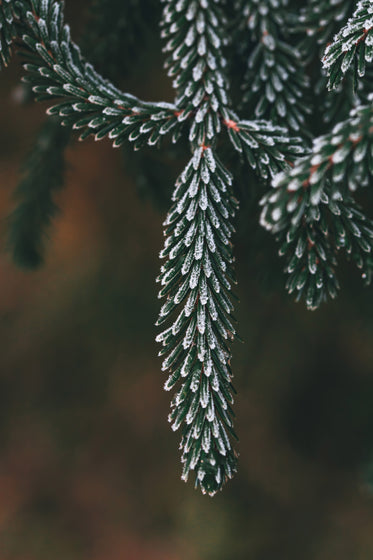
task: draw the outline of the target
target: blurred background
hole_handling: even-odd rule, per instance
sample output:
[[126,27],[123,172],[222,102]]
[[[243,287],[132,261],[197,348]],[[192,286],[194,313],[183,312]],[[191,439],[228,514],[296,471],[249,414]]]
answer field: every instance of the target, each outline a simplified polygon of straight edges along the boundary
[[[183,164],[164,155],[124,156],[107,142],[71,142],[67,152],[66,188],[56,196],[61,212],[50,233],[45,266],[34,273],[17,269],[4,249],[7,217],[13,207],[12,194],[20,176],[20,164],[31,149],[45,116],[41,104],[19,103],[20,58],[14,58],[12,66],[0,75],[0,195],[2,246],[0,262],[0,560],[253,560],[371,560],[373,556],[373,498],[365,474],[373,449],[373,289],[364,289],[354,267],[341,266],[342,291],[338,300],[311,314],[285,296],[282,268],[272,239],[258,229],[258,209],[250,204],[251,181],[247,180],[236,243],[239,306],[236,313],[244,344],[234,344],[235,385],[238,392],[235,406],[240,456],[239,473],[215,499],[206,497],[180,481],[178,434],[172,433],[167,421],[170,394],[164,393],[154,326],[159,307],[155,279],[158,269],[167,194]],[[154,33],[124,86],[145,99],[172,99],[170,84],[163,74],[157,27],[152,21]],[[68,3],[68,18],[77,37],[83,27],[86,2]]]

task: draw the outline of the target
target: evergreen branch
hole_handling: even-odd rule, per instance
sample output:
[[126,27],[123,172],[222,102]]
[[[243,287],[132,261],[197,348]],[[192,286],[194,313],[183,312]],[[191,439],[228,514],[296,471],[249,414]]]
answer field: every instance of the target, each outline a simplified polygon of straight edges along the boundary
[[227,128],[231,142],[237,151],[244,152],[251,167],[257,170],[261,177],[266,178],[285,166],[285,160],[293,161],[295,155],[303,152],[300,146],[302,142],[299,138],[288,138],[286,130],[263,120],[253,121],[241,121],[229,107],[228,83],[225,74],[226,61],[220,50],[228,42],[224,36],[223,31],[227,23],[219,6],[219,0],[209,0],[210,11],[197,10],[198,2],[174,2],[167,2],[164,14],[162,29],[162,37],[168,40],[164,51],[172,53],[165,62],[170,76],[174,77],[174,86],[178,92],[177,104],[180,109],[178,118],[181,122],[189,118],[192,122],[189,139],[195,147],[202,144],[205,139],[212,140],[221,130],[221,122]]
[[373,58],[373,5],[371,0],[359,0],[356,10],[346,24],[334,38],[332,43],[327,46],[323,60],[323,66],[329,76],[328,89],[335,89],[342,80],[348,69],[353,65],[355,74],[359,77],[363,77],[366,70],[366,63],[372,62]]
[[[288,213],[276,227],[277,238],[280,243],[279,255],[285,257],[287,263],[285,270],[289,276],[285,285],[290,294],[297,292],[297,301],[304,297],[308,309],[313,310],[318,308],[328,297],[335,298],[340,287],[334,270],[337,264],[337,253],[343,249],[349,259],[354,261],[357,267],[362,270],[362,277],[367,285],[371,284],[373,269],[373,221],[364,215],[350,195],[337,198],[328,185],[322,194],[317,204],[312,203],[310,190],[303,191],[295,203],[289,199],[287,207]],[[264,208],[263,222],[267,223],[266,218],[267,208]]]
[[14,24],[14,15],[12,7],[13,0],[2,0],[0,3],[0,69],[4,66],[8,65],[11,55],[11,49],[13,41],[16,35],[16,32]]
[[221,6],[221,0],[163,0],[166,5],[163,13],[162,36],[167,42],[164,50],[168,53],[166,67],[177,93],[178,118],[180,122],[190,119],[190,140],[193,157],[178,180],[173,198],[174,204],[165,223],[167,240],[161,256],[169,259],[162,269],[159,279],[163,286],[159,297],[167,297],[158,321],[159,325],[173,316],[175,322],[157,337],[164,347],[160,354],[167,354],[162,368],[171,372],[164,388],[171,389],[180,379],[186,378],[172,402],[171,420],[175,430],[183,424],[182,448],[183,478],[187,479],[191,469],[197,472],[196,484],[213,496],[236,470],[236,453],[232,448],[226,429],[234,436],[231,417],[231,389],[230,351],[227,342],[236,335],[229,316],[233,308],[229,298],[233,273],[233,260],[230,238],[234,229],[230,223],[237,205],[230,192],[232,179],[216,156],[215,146],[223,124],[235,149],[245,154],[251,166],[266,178],[286,165],[287,155],[292,160],[300,150],[300,140],[288,140],[286,130],[264,121],[240,121],[231,108],[225,71],[226,63],[222,50],[227,41],[225,32],[227,25]]
[[333,229],[331,233],[337,250],[344,250],[349,260],[353,260],[358,268],[362,270],[362,275],[365,285],[370,285],[373,274],[373,221],[365,216],[353,198],[350,196],[343,199],[330,201],[328,207],[332,215],[332,223]]
[[24,176],[16,190],[15,197],[19,202],[16,208],[9,217],[8,248],[12,253],[14,261],[19,265],[34,268],[40,266],[43,262],[44,239],[51,222],[58,212],[58,208],[53,199],[54,193],[64,185],[64,172],[65,168],[64,151],[70,136],[69,131],[56,126],[54,121],[47,120],[38,137],[37,144],[30,154],[24,165]]
[[223,123],[226,127],[231,143],[236,151],[244,154],[251,168],[263,179],[267,179],[272,177],[280,171],[287,168],[296,158],[305,153],[303,142],[300,138],[293,137],[289,137],[287,129],[282,127],[273,125],[271,122],[263,120],[247,121],[240,120],[232,111],[223,111],[224,118]]
[[280,243],[279,255],[286,257],[286,265],[285,272],[289,275],[285,286],[289,294],[296,293],[296,302],[303,297],[309,310],[316,310],[322,302],[326,301],[328,297],[336,298],[339,285],[335,273],[335,267],[337,263],[334,248],[329,237],[327,222],[327,206],[323,204],[329,201],[324,193],[318,205],[311,205],[307,194],[298,202],[303,211],[289,217],[287,227],[276,237]]
[[286,32],[291,32],[289,8],[287,0],[282,0],[275,2],[264,2],[260,0],[238,0],[238,6],[243,16],[242,20],[256,45],[248,60],[248,68],[244,80],[243,89],[244,93],[242,102],[244,107],[253,110],[257,118],[265,118],[298,134],[301,132],[307,136],[305,118],[311,111],[309,100],[309,93],[310,83],[304,69],[304,63],[298,49],[289,43],[289,37],[284,37]]
[[359,186],[368,185],[370,176],[373,172],[373,157],[372,153],[373,139],[373,110],[371,106],[364,106],[354,109],[351,113],[350,118],[335,126],[331,133],[320,137],[314,140],[313,147],[311,154],[298,160],[292,170],[278,174],[274,182],[276,188],[280,188],[276,196],[276,220],[273,216],[268,223],[272,229],[286,212],[286,207],[289,202],[295,201],[302,189],[309,189],[311,194],[311,201],[314,205],[318,204],[326,183],[330,182],[334,193],[345,194],[346,186],[353,191]]
[[320,137],[314,141],[312,154],[297,161],[293,169],[278,174],[272,184],[276,190],[268,193],[262,200],[263,209],[260,223],[268,230],[276,234],[282,243],[280,254],[288,256],[287,271],[290,275],[287,285],[289,292],[298,291],[298,299],[305,294],[308,308],[315,309],[328,295],[335,297],[338,285],[334,270],[336,264],[335,253],[343,247],[363,271],[364,276],[369,282],[371,275],[372,258],[370,254],[372,248],[371,223],[359,210],[349,194],[348,187],[355,191],[358,185],[368,184],[373,168],[373,111],[370,105],[353,110],[350,118],[336,126],[331,134]]
[[177,92],[176,103],[179,109],[178,121],[182,122],[188,118],[192,120],[189,138],[194,147],[200,145],[206,140],[211,140],[221,131],[221,110],[229,105],[227,78],[225,74],[226,61],[221,50],[223,45],[227,42],[224,32],[226,21],[220,6],[222,0],[160,0],[166,4],[163,14],[162,25],[162,38],[167,39],[164,51],[169,54],[165,64],[169,76],[173,78],[173,85]]
[[[236,336],[231,289],[234,282],[232,237],[234,232],[233,220],[239,204],[232,194],[232,177],[217,155],[222,131],[226,131],[234,148],[264,180],[275,175],[273,190],[262,199],[261,224],[278,237],[286,264],[288,291],[306,299],[307,307],[315,309],[328,297],[335,297],[339,286],[335,271],[338,253],[343,251],[361,270],[366,283],[371,282],[373,266],[373,221],[363,214],[350,192],[371,182],[373,167],[373,97],[365,98],[368,86],[347,102],[358,104],[347,119],[336,125],[331,133],[315,139],[311,154],[296,160],[304,151],[300,138],[290,138],[284,126],[303,133],[308,111],[307,84],[298,49],[292,47],[295,16],[287,8],[287,0],[238,0],[227,7],[225,0],[163,0],[162,35],[166,40],[167,68],[176,92],[175,103],[149,103],[123,92],[100,76],[81,54],[63,20],[63,2],[59,0],[0,0],[0,42],[3,59],[8,61],[12,36],[6,33],[12,24],[23,47],[28,82],[39,100],[54,101],[48,112],[69,128],[82,129],[81,140],[93,133],[97,139],[109,136],[117,147],[128,137],[137,149],[145,142],[153,146],[172,130],[174,143],[188,124],[191,159],[177,180],[165,226],[165,245],[160,257],[166,259],[158,279],[161,285],[159,297],[165,299],[157,324],[165,327],[156,340],[162,344],[163,368],[169,375],[164,389],[179,387],[172,401],[169,419],[174,430],[182,429],[181,443],[184,481],[195,471],[196,486],[213,496],[237,470],[237,454],[233,447],[233,394],[230,345]],[[53,195],[63,182],[63,142],[67,142],[70,130],[59,132],[45,129],[46,144],[38,147],[28,161],[32,174],[24,178],[17,193],[23,199],[11,219],[11,234],[16,258],[35,266],[40,262],[44,231],[56,211]],[[328,49],[324,61],[331,87],[336,88],[357,63],[357,74],[364,75],[366,62],[372,59],[372,7],[366,0],[360,0],[356,12]],[[235,114],[230,100],[224,48],[228,43],[229,28],[225,13],[231,18],[237,5],[256,46],[250,56],[246,102],[267,120],[243,120]],[[351,0],[310,0],[300,27],[308,29],[312,53],[351,7]],[[130,11],[148,0],[129,0],[125,7]],[[96,0],[96,7],[103,5],[103,0]],[[335,119],[329,106],[329,119]],[[52,144],[62,142],[58,150]]]
[[232,425],[232,392],[230,363],[231,355],[227,342],[235,337],[235,331],[230,318],[232,307],[229,294],[233,277],[233,259],[230,239],[234,230],[230,222],[238,205],[230,192],[232,178],[210,147],[200,147],[195,150],[192,158],[177,181],[173,197],[174,203],[165,223],[166,243],[160,257],[169,259],[162,268],[159,280],[162,286],[159,296],[168,298],[161,311],[158,326],[174,316],[174,323],[156,338],[164,347],[160,354],[166,356],[162,369],[171,371],[165,387],[169,391],[182,379],[182,386],[172,401],[172,411],[169,418],[175,431],[183,424],[182,443],[183,480],[187,480],[190,470],[196,470],[196,486],[200,486],[202,491],[214,495],[233,474],[236,470],[236,454],[232,448],[229,435],[235,436]]
[[71,41],[69,26],[63,23],[63,5],[57,0],[24,0],[23,4],[18,3],[19,11],[17,22],[26,52],[27,62],[24,66],[28,73],[26,79],[30,82],[38,100],[65,99],[62,103],[55,105],[48,110],[48,114],[60,116],[63,125],[84,130],[79,139],[84,139],[93,133],[98,141],[106,136],[114,140],[114,146],[118,148],[127,138],[134,143],[135,150],[147,141],[149,145],[155,145],[169,130],[174,129],[174,141],[178,138],[181,127],[175,114],[175,106],[168,103],[151,103],[142,101],[129,94],[123,93],[99,75],[94,69],[81,55],[79,48]]
[[[63,187],[64,177],[64,153],[70,134],[66,127],[61,127],[60,122],[54,117],[50,117],[40,131],[31,152],[23,165],[23,176],[16,190],[17,206],[9,218],[8,247],[16,263],[22,267],[34,268],[43,264],[46,232],[50,227],[51,220],[59,211],[53,200],[54,191]],[[132,0],[119,9],[118,0],[105,0],[106,10],[102,0],[96,0],[91,8],[88,29],[83,38],[84,51],[89,52],[95,64],[105,68],[108,61],[113,63],[112,72],[117,79],[122,71],[125,76],[124,62],[120,66],[116,63],[119,55],[125,60],[134,60],[134,53],[123,57],[123,51],[133,50],[134,34],[138,37],[141,31],[139,9],[144,7],[144,1]],[[117,57],[112,57],[116,47],[118,50]],[[105,33],[108,26],[111,31],[107,37]]]
[[162,287],[159,296],[168,298],[161,310],[158,325],[173,317],[174,323],[156,338],[164,347],[160,355],[166,355],[162,368],[171,372],[165,387],[168,391],[182,379],[186,379],[171,403],[172,411],[169,418],[175,431],[183,424],[182,442],[183,479],[187,480],[191,470],[196,470],[196,484],[204,493],[215,494],[236,471],[237,455],[232,447],[228,433],[234,437],[231,406],[233,402],[230,364],[231,354],[228,343],[236,335],[230,317],[233,308],[229,294],[234,281],[232,247],[230,239],[234,230],[231,222],[238,204],[231,194],[232,177],[217,158],[214,147],[229,105],[228,86],[224,70],[226,63],[222,53],[226,23],[219,0],[163,0],[166,4],[163,14],[162,35],[167,41],[165,50],[169,55],[166,61],[169,75],[174,77],[180,121],[190,118],[191,123],[189,139],[193,156],[177,181],[173,197],[174,204],[169,213],[165,225],[166,245],[160,257],[169,257],[159,276]]

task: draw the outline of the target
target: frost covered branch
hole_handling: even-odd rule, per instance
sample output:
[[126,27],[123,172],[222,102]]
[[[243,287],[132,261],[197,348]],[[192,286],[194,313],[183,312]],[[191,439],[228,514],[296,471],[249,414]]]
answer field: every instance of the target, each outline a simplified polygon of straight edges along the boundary
[[305,118],[311,111],[309,100],[309,78],[306,74],[304,61],[299,50],[288,42],[288,38],[293,32],[289,7],[287,0],[281,0],[274,2],[264,2],[260,0],[238,0],[238,5],[242,13],[242,20],[245,34],[255,40],[256,44],[254,49],[250,53],[247,64],[248,68],[244,79],[243,88],[244,93],[242,103],[243,107],[253,111],[256,117],[269,119],[274,123],[285,127],[294,133],[298,134],[307,130]]
[[359,0],[355,11],[344,27],[335,36],[332,43],[327,46],[323,60],[323,66],[329,76],[328,85],[329,90],[337,88],[350,66],[354,64],[354,70],[361,79],[365,74],[366,68],[366,64],[372,62],[373,58],[373,5],[371,0]]
[[277,175],[273,182],[275,191],[269,192],[262,200],[263,210],[260,223],[278,236],[282,244],[280,255],[287,255],[287,271],[290,275],[287,285],[289,293],[298,290],[298,299],[305,295],[308,308],[315,309],[329,295],[334,298],[337,292],[338,284],[335,276],[336,254],[341,248],[346,249],[361,270],[366,283],[370,283],[373,264],[373,222],[361,213],[350,193],[359,187],[369,185],[373,172],[373,110],[371,106],[365,106],[354,110],[348,120],[337,125],[330,134],[319,137],[314,142],[311,154],[299,160],[291,170]]
[[[166,56],[165,66],[175,89],[174,103],[144,101],[122,91],[98,73],[70,37],[70,29],[64,22],[64,2],[53,0],[0,0],[0,44],[2,65],[8,63],[12,42],[16,36],[25,64],[25,79],[38,99],[50,102],[48,113],[67,128],[66,137],[46,128],[47,147],[39,143],[29,160],[30,176],[25,176],[19,188],[20,204],[11,218],[11,237],[16,260],[38,264],[45,230],[56,211],[52,194],[62,185],[63,165],[62,151],[72,129],[81,130],[80,139],[109,137],[117,147],[129,140],[137,151],[145,145],[158,146],[169,133],[174,144],[181,136],[189,142],[189,160],[175,184],[171,208],[164,223],[165,244],[160,257],[165,260],[158,278],[163,303],[157,324],[164,330],[158,335],[164,371],[168,373],[165,390],[176,389],[169,418],[174,430],[180,429],[184,481],[194,472],[196,486],[212,496],[236,473],[238,453],[234,448],[231,342],[237,337],[233,311],[234,261],[232,239],[237,208],[232,161],[245,164],[245,188],[256,189],[255,199],[262,197],[262,187],[274,177],[272,190],[262,198],[261,224],[276,235],[281,244],[280,254],[286,258],[287,288],[313,310],[328,297],[335,297],[339,286],[336,274],[337,256],[342,250],[360,269],[368,284],[372,275],[373,225],[352,196],[358,187],[370,184],[373,170],[373,118],[371,97],[346,96],[342,111],[350,117],[342,119],[334,96],[320,106],[320,121],[333,124],[332,131],[315,138],[310,154],[306,149],[317,130],[317,119],[308,117],[320,105],[313,98],[325,87],[319,59],[315,65],[312,57],[353,10],[352,0],[311,0],[296,14],[285,0],[238,0],[230,4],[223,0],[159,0],[163,8],[161,30]],[[372,6],[367,0],[359,0],[355,13],[325,52],[324,65],[329,74],[329,87],[342,86],[348,91],[351,83],[349,69],[357,61],[357,74],[367,84],[372,75]],[[245,76],[237,88],[243,94],[236,104],[230,85],[232,74],[232,44],[230,33],[234,22],[240,22],[233,37],[244,38],[245,48],[236,50],[237,59],[244,53]],[[254,170],[262,184],[247,185],[248,170]],[[131,12],[137,18],[141,0],[131,0]],[[307,31],[307,39],[299,45],[298,30]],[[107,6],[108,2],[96,2],[95,6]],[[317,80],[311,80],[317,67]]]

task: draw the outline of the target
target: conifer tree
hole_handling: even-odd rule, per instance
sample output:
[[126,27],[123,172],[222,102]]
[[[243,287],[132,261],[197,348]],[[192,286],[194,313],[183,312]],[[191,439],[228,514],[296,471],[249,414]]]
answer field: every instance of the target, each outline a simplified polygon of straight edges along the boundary
[[[160,256],[164,260],[158,280],[163,303],[157,324],[163,329],[157,337],[167,378],[165,390],[175,390],[169,418],[173,430],[180,430],[184,481],[194,471],[195,486],[213,496],[237,470],[237,452],[234,445],[231,343],[237,335],[233,313],[234,259],[232,240],[239,203],[234,182],[239,165],[245,169],[241,176],[259,177],[250,186],[262,199],[261,224],[278,237],[286,264],[288,291],[304,298],[309,309],[316,309],[328,296],[335,297],[339,286],[335,271],[338,253],[343,250],[359,267],[367,284],[372,280],[373,223],[355,200],[354,191],[371,183],[373,151],[372,99],[369,95],[373,54],[373,6],[370,0],[328,0],[291,3],[285,0],[160,0],[162,37],[166,56],[165,67],[175,90],[174,103],[144,101],[124,92],[108,80],[126,74],[118,54],[123,47],[132,50],[136,27],[147,12],[145,0],[132,0],[126,3],[109,0],[118,15],[112,23],[96,14],[107,11],[102,0],[93,2],[93,19],[82,45],[101,35],[105,39],[96,49],[86,48],[98,68],[94,68],[71,39],[69,26],[64,23],[64,4],[59,0],[3,0],[0,4],[0,47],[2,65],[8,64],[15,42],[24,61],[25,81],[37,99],[50,102],[48,113],[58,123],[48,123],[26,165],[23,179],[18,189],[19,202],[10,221],[10,246],[16,261],[32,267],[42,262],[42,237],[56,211],[52,192],[63,185],[63,150],[73,130],[79,130],[81,141],[92,134],[97,141],[108,136],[118,148],[128,140],[137,151],[146,146],[166,146],[182,140],[189,146],[189,160],[176,181],[171,206],[164,224],[165,244]],[[343,107],[344,112],[332,110],[334,106]],[[132,32],[123,34],[120,25]],[[337,92],[326,95],[326,88]]]

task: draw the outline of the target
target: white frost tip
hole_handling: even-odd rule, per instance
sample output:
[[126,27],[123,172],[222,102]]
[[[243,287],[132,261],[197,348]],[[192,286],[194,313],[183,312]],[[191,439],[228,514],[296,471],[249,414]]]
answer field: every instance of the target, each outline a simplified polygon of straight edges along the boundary
[[282,215],[282,211],[278,208],[276,208],[272,211],[271,216],[274,222],[278,222]]

